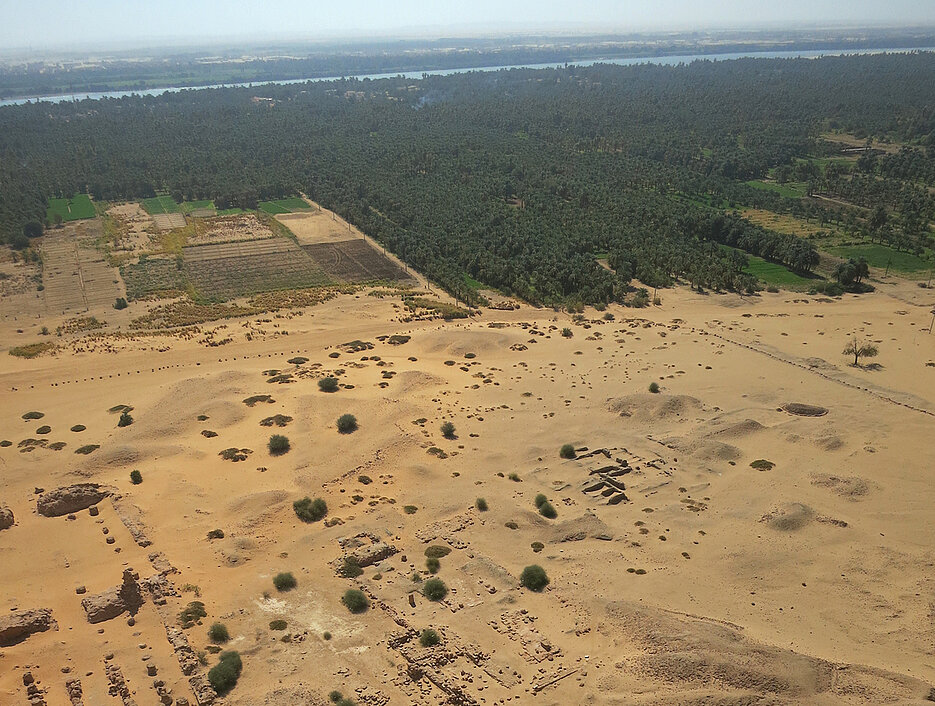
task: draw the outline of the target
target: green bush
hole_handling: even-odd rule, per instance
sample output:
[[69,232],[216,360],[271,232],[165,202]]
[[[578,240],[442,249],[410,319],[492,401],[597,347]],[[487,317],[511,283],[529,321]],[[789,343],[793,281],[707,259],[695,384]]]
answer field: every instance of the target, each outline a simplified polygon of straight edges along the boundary
[[351,414],[344,414],[337,419],[337,428],[340,433],[345,434],[354,432],[358,427],[357,421],[355,416]]
[[269,453],[274,456],[278,456],[287,453],[290,449],[290,443],[287,437],[277,434],[272,436],[269,438],[268,445]]
[[438,633],[432,629],[424,629],[421,634],[419,640],[421,647],[429,647],[437,645],[442,641]]
[[192,601],[180,612],[179,617],[180,624],[184,628],[190,628],[200,621],[200,619],[206,617],[206,613],[204,603],[200,601]]
[[363,574],[363,570],[359,565],[358,560],[352,556],[345,557],[341,566],[337,572],[341,577],[352,579],[357,577]]
[[572,459],[576,457],[575,448],[572,444],[564,444],[560,449],[560,457],[566,459]]
[[318,380],[318,387],[323,392],[332,393],[338,391],[339,387],[337,378],[332,377],[326,377]]
[[287,621],[281,619],[277,619],[270,622],[269,626],[271,630],[280,631],[285,630],[287,626]]
[[366,611],[369,607],[369,601],[364,593],[357,589],[349,589],[344,594],[341,601],[348,609],[352,613],[358,614]]
[[541,552],[544,548],[544,544],[540,542],[536,541],[538,542],[533,542],[531,545],[532,550],[536,553],[537,553]]
[[571,329],[567,327],[566,327],[562,329],[561,334],[563,337],[570,338],[574,335]]
[[122,297],[117,297],[113,306],[117,310],[122,310],[127,308],[128,304],[126,299]]
[[143,480],[140,470],[133,470],[130,474],[130,478],[131,482],[135,485],[141,484]]
[[230,691],[235,686],[242,671],[242,661],[239,655],[236,651],[228,651],[220,653],[219,663],[209,671],[208,678],[211,685],[220,696]]
[[134,422],[133,418],[128,411],[123,411],[120,416],[118,422],[118,427],[125,427],[130,425]]
[[437,573],[440,569],[440,561],[438,558],[430,557],[426,559],[426,567],[429,572],[433,574]]
[[405,505],[403,509],[406,514],[415,514],[418,510],[417,506],[411,505]]
[[534,503],[537,509],[542,507],[544,503],[548,502],[548,498],[544,494],[540,493],[534,497]]
[[440,429],[444,438],[451,439],[455,438],[455,427],[453,423],[448,420],[441,425]]
[[325,631],[322,636],[325,641],[329,641],[332,639],[332,635],[329,631]]
[[224,539],[225,535],[224,531],[220,529],[213,529],[207,533],[208,540],[219,539]]
[[220,622],[216,622],[209,627],[208,636],[211,642],[218,644],[227,643],[230,639],[229,631],[226,626]]
[[424,553],[426,557],[439,559],[445,557],[451,552],[450,548],[440,545],[431,545],[425,549]]
[[445,583],[441,579],[433,578],[426,581],[423,585],[422,592],[424,597],[432,601],[441,601],[448,593],[448,589]]
[[309,523],[318,521],[322,519],[326,516],[328,511],[326,502],[322,498],[317,498],[313,500],[306,496],[306,497],[293,503],[294,510],[297,517],[304,522]]
[[521,478],[519,476],[516,472],[511,472],[508,476],[509,480],[513,481],[514,482],[521,482]]
[[660,388],[658,384],[654,381],[654,382],[650,383],[649,388],[648,388],[651,393],[655,394],[659,392]]
[[343,697],[343,695],[340,691],[334,690],[329,693],[329,700],[334,703],[338,703]]
[[282,591],[287,591],[297,587],[297,581],[291,572],[281,572],[273,577],[273,583],[277,590]]
[[550,502],[546,501],[538,508],[541,515],[549,519],[554,519],[557,517],[557,513],[555,509]]
[[535,592],[541,591],[549,584],[549,580],[545,571],[540,565],[531,565],[524,568],[521,574],[520,580],[520,584],[524,587]]
[[70,431],[75,432],[81,432],[85,431],[87,427],[84,425],[80,424],[76,424],[70,428]]
[[485,512],[488,510],[488,505],[487,501],[483,498],[477,498],[475,504],[478,511]]

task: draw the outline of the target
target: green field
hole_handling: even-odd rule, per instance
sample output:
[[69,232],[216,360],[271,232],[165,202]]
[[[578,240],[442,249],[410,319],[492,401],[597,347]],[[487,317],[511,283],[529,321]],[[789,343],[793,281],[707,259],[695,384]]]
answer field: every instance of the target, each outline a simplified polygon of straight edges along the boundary
[[799,285],[811,283],[811,279],[799,275],[780,264],[770,262],[756,256],[747,254],[748,264],[742,271],[754,276],[765,283],[779,286]]
[[141,203],[142,208],[151,215],[161,214],[176,213],[181,212],[178,204],[173,200],[171,196],[165,195],[143,200]]
[[223,216],[238,215],[244,213],[243,209],[234,207],[230,208],[221,210],[217,210],[217,216]]
[[306,211],[311,209],[308,203],[299,197],[290,197],[288,198],[262,202],[259,203],[259,209],[271,215],[290,213],[297,211]]
[[216,209],[213,200],[204,200],[200,201],[183,202],[180,206],[181,213],[188,214],[196,210],[207,209]]
[[756,189],[774,191],[787,198],[804,198],[807,194],[807,186],[805,182],[789,182],[785,184],[780,184],[776,182],[765,182],[756,180],[746,181],[746,185]]
[[72,199],[54,198],[50,199],[47,211],[47,218],[50,222],[54,222],[55,214],[60,214],[63,222],[92,218],[95,217],[96,213],[89,196],[85,194],[77,194]]
[[906,272],[919,272],[933,267],[933,261],[923,259],[910,253],[901,252],[887,246],[878,244],[868,244],[866,245],[842,246],[828,248],[829,252],[840,257],[851,258],[864,257],[870,266],[878,268],[886,268],[888,264],[891,270]]

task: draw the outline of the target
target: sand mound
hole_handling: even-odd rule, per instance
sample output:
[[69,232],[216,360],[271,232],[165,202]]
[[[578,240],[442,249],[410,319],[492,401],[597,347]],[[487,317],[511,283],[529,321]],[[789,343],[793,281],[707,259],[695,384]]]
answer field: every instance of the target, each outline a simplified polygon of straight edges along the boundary
[[685,437],[670,437],[662,440],[662,443],[668,447],[690,455],[699,460],[708,461],[738,461],[744,454],[738,447],[711,439],[697,439]]
[[258,511],[265,511],[285,501],[290,497],[289,493],[284,490],[271,490],[241,497],[234,500],[228,505],[228,509],[233,513],[237,515],[249,515]]
[[817,447],[825,451],[834,451],[844,447],[844,441],[837,435],[833,433],[827,433],[816,437],[813,442]]
[[612,539],[613,534],[607,525],[596,516],[590,513],[586,513],[580,517],[557,523],[552,529],[549,541],[555,543],[583,540],[587,538],[599,538],[607,540]]
[[394,384],[397,395],[402,395],[422,389],[441,386],[445,384],[445,380],[438,376],[421,371],[405,371],[398,375]]
[[615,412],[622,416],[648,422],[681,418],[702,411],[703,407],[702,403],[696,398],[684,395],[666,395],[646,393],[625,396],[608,400],[607,406],[610,411]]
[[760,521],[767,523],[771,528],[781,531],[796,531],[803,528],[815,519],[815,512],[809,507],[801,503],[792,503],[773,510],[763,516]]
[[782,410],[797,416],[814,417],[825,416],[829,410],[820,406],[801,403],[787,403],[781,407]]
[[870,489],[869,484],[863,479],[856,477],[845,478],[829,474],[819,473],[813,473],[811,476],[811,482],[814,486],[828,489],[836,494],[851,500],[861,500],[863,496],[867,495]]
[[445,352],[453,356],[462,357],[467,353],[475,353],[479,354],[484,352],[507,349],[514,341],[505,335],[496,331],[475,331],[465,332],[457,331],[439,332],[433,336],[428,351],[434,353]]
[[[140,414],[139,422],[143,422],[139,429],[149,435],[153,434],[163,436],[176,435],[196,427],[201,428],[208,424],[212,428],[224,428],[244,419],[245,411],[233,401],[243,396],[242,384],[248,379],[244,373],[228,371],[217,375],[200,378],[189,378],[175,384],[144,414]],[[201,414],[208,415],[209,421],[199,422],[196,417]]]
[[737,423],[733,424],[715,431],[710,434],[710,436],[726,437],[731,438],[741,438],[764,430],[767,428],[757,421],[749,418]]

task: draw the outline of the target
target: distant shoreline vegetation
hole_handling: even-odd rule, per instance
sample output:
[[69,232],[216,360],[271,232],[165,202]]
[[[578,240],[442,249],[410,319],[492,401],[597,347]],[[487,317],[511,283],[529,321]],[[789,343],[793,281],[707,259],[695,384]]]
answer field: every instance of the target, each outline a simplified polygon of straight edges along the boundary
[[699,41],[637,42],[616,42],[605,37],[580,37],[559,46],[492,46],[450,51],[425,46],[405,53],[378,52],[373,46],[352,53],[347,45],[335,47],[333,52],[286,58],[257,57],[244,61],[202,60],[189,53],[172,57],[174,61],[110,59],[93,66],[66,67],[35,61],[28,65],[0,66],[0,107],[31,101],[50,101],[116,98],[131,95],[157,95],[189,89],[252,87],[354,78],[361,80],[403,76],[414,80],[426,73],[432,75],[517,68],[555,68],[570,64],[588,66],[597,63],[628,65],[635,63],[658,63],[667,65],[702,60],[724,60],[740,58],[814,58],[820,56],[935,50],[935,30],[904,35],[881,34],[869,37],[808,37],[789,40],[788,36],[707,43]]

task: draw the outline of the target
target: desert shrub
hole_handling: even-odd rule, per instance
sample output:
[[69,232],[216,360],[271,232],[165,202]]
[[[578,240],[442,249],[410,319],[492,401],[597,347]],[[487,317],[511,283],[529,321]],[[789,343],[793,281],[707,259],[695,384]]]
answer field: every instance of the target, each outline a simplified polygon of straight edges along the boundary
[[192,601],[179,613],[179,622],[183,628],[190,628],[201,621],[199,620],[207,615],[205,610],[204,603],[200,601]]
[[76,432],[81,432],[85,431],[87,427],[86,426],[81,424],[78,424],[71,427],[69,431]]
[[45,416],[44,413],[36,411],[31,411],[22,415],[22,419],[27,420],[36,420],[40,419]]
[[574,446],[571,444],[564,444],[560,449],[560,457],[566,459],[573,459],[576,455]]
[[658,384],[654,381],[654,382],[650,383],[649,388],[648,388],[651,393],[655,394],[659,392],[660,388]]
[[532,550],[536,553],[537,553],[541,552],[544,548],[544,544],[540,542],[536,541],[538,542],[533,542],[531,545]]
[[329,631],[325,631],[322,636],[324,640],[328,641],[332,639],[332,635]]
[[284,427],[293,421],[292,417],[287,415],[277,414],[260,420],[260,425],[266,427],[270,427],[274,426],[279,427]]
[[209,415],[199,414],[196,419],[199,421],[206,421],[209,419]]
[[277,619],[269,622],[269,629],[277,631],[285,630],[287,626],[287,621],[283,619]]
[[751,467],[757,470],[764,471],[768,471],[774,469],[775,464],[769,460],[763,459],[757,459],[750,463]]
[[318,380],[318,387],[323,392],[331,393],[336,392],[339,388],[337,379],[333,377],[326,377]]
[[268,445],[269,453],[274,456],[279,456],[287,453],[290,449],[290,443],[287,437],[283,435],[276,434],[269,437]]
[[574,335],[571,329],[567,327],[566,327],[562,329],[561,334],[563,337],[570,338]]
[[417,506],[411,505],[405,505],[403,509],[406,514],[415,514],[418,510]]
[[297,356],[288,360],[287,362],[294,365],[302,365],[307,362],[308,362],[309,358],[302,356]]
[[338,703],[343,697],[343,695],[340,691],[334,690],[329,693],[329,700],[334,703]]
[[534,497],[534,503],[537,509],[542,507],[542,505],[548,501],[547,497],[544,494],[540,493]]
[[131,482],[135,485],[141,484],[143,480],[140,470],[133,470],[130,474],[130,478]]
[[522,586],[536,592],[543,590],[549,584],[549,580],[545,571],[540,565],[531,565],[524,568],[521,574],[520,581]]
[[274,403],[274,399],[270,395],[254,395],[243,400],[243,403],[248,406],[252,407],[258,403]]
[[217,644],[227,643],[230,639],[230,635],[226,626],[220,622],[216,622],[211,625],[208,631],[208,636],[211,641]]
[[43,425],[36,429],[36,434],[40,435],[44,435],[48,434],[52,431],[51,426],[47,425]]
[[100,445],[96,444],[89,444],[80,447],[75,450],[75,454],[87,455],[100,448]]
[[549,519],[554,519],[557,517],[557,513],[554,507],[550,502],[546,501],[541,505],[538,508],[541,515]]
[[440,569],[440,563],[439,558],[429,557],[426,560],[426,567],[429,572],[433,574],[437,573]]
[[6,448],[12,446],[12,441],[8,440],[3,440],[1,441],[0,442],[0,447]]
[[342,565],[338,568],[337,572],[339,576],[350,579],[355,578],[363,574],[363,570],[359,565],[358,560],[354,557],[350,556],[344,558]]
[[287,591],[297,587],[297,582],[294,576],[291,572],[281,572],[273,577],[273,583],[276,589],[280,591]]
[[369,601],[364,593],[357,589],[349,589],[344,594],[341,601],[348,609],[352,613],[358,614],[366,611],[369,607]]
[[122,428],[130,425],[134,422],[133,418],[128,411],[124,410],[121,414],[119,418],[117,426]]
[[613,321],[615,317],[613,313],[608,312],[604,313],[603,318],[606,321]]
[[355,416],[351,414],[344,414],[339,417],[337,421],[337,428],[340,433],[345,434],[354,432],[358,427],[357,421]]
[[335,351],[330,353],[329,354],[329,358],[336,359],[336,358],[340,357],[340,352]]
[[218,539],[224,539],[225,535],[224,531],[220,529],[215,529],[208,532],[207,536],[209,540]]
[[208,679],[211,685],[220,696],[230,691],[235,686],[242,671],[242,661],[239,655],[236,651],[227,651],[220,654],[219,663],[208,672]]
[[252,450],[244,448],[245,449],[239,449],[235,447],[230,447],[219,452],[219,455],[225,460],[236,462],[246,460],[247,456],[252,453]]
[[358,478],[358,482],[364,485],[368,485],[372,483],[372,478],[366,475],[360,475]]
[[511,520],[505,523],[506,527],[512,530],[517,530],[519,526],[516,522]]
[[437,645],[442,641],[438,633],[432,629],[424,629],[421,634],[419,640],[421,647],[429,647]]
[[453,423],[448,420],[441,425],[440,429],[443,436],[448,439],[453,439],[455,436],[455,427]]
[[774,285],[769,285],[765,290],[769,293],[779,293],[779,290],[780,291],[778,287]]
[[295,513],[300,520],[307,523],[319,521],[327,515],[327,504],[323,499],[319,498],[312,500],[308,496],[293,503]]
[[516,472],[511,472],[508,476],[509,480],[513,481],[514,482],[521,482],[521,478],[519,476]]
[[117,297],[113,306],[117,310],[122,310],[127,308],[128,304],[126,299],[122,297]]
[[426,548],[424,553],[426,557],[440,559],[450,554],[451,548],[440,545],[431,545]]
[[485,512],[488,510],[488,505],[487,501],[483,498],[477,498],[475,503],[475,507],[476,507],[478,511]]
[[441,601],[448,593],[448,589],[445,583],[440,578],[433,578],[426,581],[423,585],[422,592],[425,598],[432,601]]

